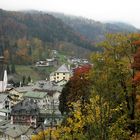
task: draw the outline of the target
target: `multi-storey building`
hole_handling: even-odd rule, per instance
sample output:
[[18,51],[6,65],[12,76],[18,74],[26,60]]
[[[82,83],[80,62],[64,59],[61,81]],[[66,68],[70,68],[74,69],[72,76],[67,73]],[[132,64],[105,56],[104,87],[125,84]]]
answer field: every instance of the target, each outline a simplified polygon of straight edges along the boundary
[[59,81],[64,80],[68,81],[70,79],[71,75],[70,69],[64,64],[60,67],[54,72],[50,74],[50,81],[58,82]]

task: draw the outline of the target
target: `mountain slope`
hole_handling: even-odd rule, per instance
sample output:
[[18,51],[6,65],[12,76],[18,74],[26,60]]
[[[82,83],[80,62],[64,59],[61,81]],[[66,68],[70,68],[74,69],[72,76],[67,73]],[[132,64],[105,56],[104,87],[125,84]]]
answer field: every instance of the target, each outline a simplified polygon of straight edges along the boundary
[[71,16],[58,13],[54,13],[52,12],[51,14],[58,18],[60,18],[63,22],[71,27],[77,32],[78,32],[84,36],[88,39],[92,41],[97,42],[102,41],[107,33],[129,33],[138,32],[140,31],[133,26],[128,24],[127,24],[119,22],[105,23],[103,23],[88,19],[80,17]]
[[41,12],[32,12],[34,13],[28,12],[12,12],[1,10],[0,11],[0,36],[5,36],[12,39],[16,39],[25,37],[28,38],[36,37],[40,39],[45,42],[50,42],[52,43],[61,41],[65,41],[70,42],[80,47],[93,50],[95,49],[91,43],[78,33],[76,32],[70,27],[64,23],[59,19],[54,17],[51,15]]

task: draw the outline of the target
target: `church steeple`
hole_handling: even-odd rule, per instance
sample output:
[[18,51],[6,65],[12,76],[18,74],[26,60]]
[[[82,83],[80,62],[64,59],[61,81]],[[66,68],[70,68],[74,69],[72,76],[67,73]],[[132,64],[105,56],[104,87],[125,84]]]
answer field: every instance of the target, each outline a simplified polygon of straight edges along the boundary
[[4,57],[2,56],[0,56],[0,92],[5,92],[7,85],[7,72],[4,66]]

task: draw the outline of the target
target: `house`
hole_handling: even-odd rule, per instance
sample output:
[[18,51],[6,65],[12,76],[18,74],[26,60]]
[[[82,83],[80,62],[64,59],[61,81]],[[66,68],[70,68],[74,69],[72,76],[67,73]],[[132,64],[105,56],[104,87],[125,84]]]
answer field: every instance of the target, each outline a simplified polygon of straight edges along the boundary
[[42,108],[46,110],[51,110],[52,108],[52,101],[54,104],[55,109],[58,109],[59,103],[59,97],[61,93],[58,91],[52,91],[54,90],[50,91],[49,90],[46,92],[37,91],[29,92],[25,93],[23,96],[24,99],[28,99],[30,101],[32,100],[34,102],[38,105],[39,109],[43,109]]
[[2,121],[4,122],[0,122],[0,140],[29,140],[31,139],[31,135],[33,131],[29,126],[19,125],[14,125],[9,123],[11,122],[7,121]]
[[85,64],[89,64],[89,61],[86,59],[82,59],[82,63]]
[[13,106],[17,104],[18,103],[23,100],[23,93],[21,93],[14,88],[12,88],[6,91],[10,94],[9,95],[11,103],[11,106]]
[[32,91],[39,91],[43,92],[44,90],[44,92],[51,91],[57,91],[61,92],[63,88],[62,86],[57,85],[57,83],[53,81],[52,82],[50,81],[43,80],[41,81],[37,81],[33,87],[32,86]]
[[70,79],[71,75],[70,69],[64,64],[60,67],[54,72],[50,74],[50,81],[54,81],[57,82],[63,80],[63,79],[67,81]]
[[58,51],[56,50],[52,50],[51,52],[51,56],[55,58],[58,56]]
[[38,67],[41,66],[48,66],[48,65],[47,61],[40,61],[36,62],[36,65],[34,65]]
[[24,100],[17,104],[12,108],[11,115],[11,124],[17,124],[30,126],[35,128],[36,127],[37,127],[39,119],[39,109],[36,103],[32,100],[24,99],[26,100]]
[[37,103],[37,104],[39,108],[45,108],[47,106],[48,100],[47,92],[31,91],[33,92],[28,92],[23,95],[23,98],[26,99],[32,100],[33,102]]
[[61,80],[53,83],[56,85],[59,86],[64,86],[68,81],[66,79],[63,79]]
[[61,115],[60,111],[54,111],[54,113],[47,113],[47,114],[44,120],[44,125],[47,127],[56,127],[61,124],[63,120],[63,116]]
[[48,66],[57,66],[58,64],[58,60],[55,58],[49,58],[51,59],[46,59]]
[[55,58],[48,58],[45,60],[36,62],[35,66],[39,67],[43,67],[46,66],[44,67],[53,66],[57,66],[58,64],[58,60]]
[[5,68],[4,67],[4,57],[2,56],[0,56],[0,92],[4,92],[6,90],[7,84],[7,72]]
[[1,93],[0,96],[0,114],[1,118],[4,118],[2,119],[0,119],[2,122],[3,119],[8,119],[10,115],[11,108],[11,104],[9,94],[5,93]]

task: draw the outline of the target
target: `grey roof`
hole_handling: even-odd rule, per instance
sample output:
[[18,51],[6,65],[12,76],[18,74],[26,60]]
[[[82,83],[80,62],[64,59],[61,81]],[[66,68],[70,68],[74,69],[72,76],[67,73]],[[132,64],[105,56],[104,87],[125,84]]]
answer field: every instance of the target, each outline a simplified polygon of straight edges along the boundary
[[33,91],[35,92],[28,92],[23,95],[25,97],[29,98],[42,99],[46,97],[47,96],[47,92],[37,92]]
[[11,115],[38,115],[39,113],[39,109],[36,103],[32,100],[24,99],[26,100],[24,100],[17,104],[12,108]]
[[8,94],[4,93],[3,93],[1,94],[0,95],[0,102],[2,102],[7,98]]
[[49,91],[57,91],[61,92],[63,88],[64,87],[62,87],[55,85],[55,83],[49,81],[45,81],[41,84],[41,88],[40,85],[40,84],[38,81],[34,87],[34,89],[42,90],[43,92],[43,90],[46,91],[44,90]]
[[8,123],[3,123],[3,125],[0,125],[0,131],[5,134],[13,138],[15,138],[19,137],[24,134],[29,130],[30,126],[16,125],[15,125]]
[[25,86],[23,87],[19,87],[15,88],[16,90],[17,91],[21,93],[24,93],[28,91],[32,91],[33,90],[33,86]]
[[50,76],[54,76],[54,72],[53,71],[50,75]]
[[57,91],[61,92],[63,87],[57,85],[55,84],[57,83],[53,82],[42,80],[43,81],[38,81],[34,84],[36,85],[31,86],[21,87],[16,88],[17,91],[21,93],[25,93],[26,94],[28,92],[38,91],[45,92],[49,90],[50,92],[50,90]]
[[2,126],[6,126],[5,125],[10,123],[12,121],[8,120],[3,120],[5,121],[1,121],[0,124],[0,130]]
[[70,72],[65,64],[62,65],[62,66],[58,68],[55,72],[62,73],[60,72],[65,73],[63,72],[68,73]]
[[10,110],[8,109],[0,109],[0,112],[6,113],[10,113]]

